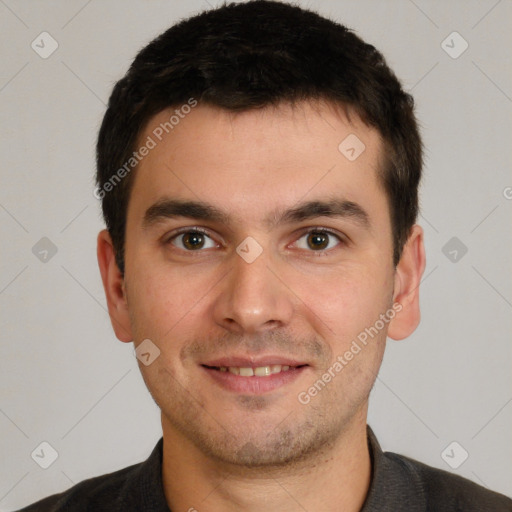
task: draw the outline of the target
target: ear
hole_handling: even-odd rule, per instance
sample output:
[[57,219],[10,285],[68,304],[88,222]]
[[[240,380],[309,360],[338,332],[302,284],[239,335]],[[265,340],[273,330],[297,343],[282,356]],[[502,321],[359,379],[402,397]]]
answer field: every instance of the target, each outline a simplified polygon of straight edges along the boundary
[[126,342],[130,342],[133,340],[124,286],[124,279],[119,269],[115,260],[115,253],[111,238],[107,230],[103,230],[98,234],[97,243],[97,257],[107,302],[108,310],[112,325],[117,338],[121,341]]
[[402,308],[390,322],[388,330],[388,336],[393,339],[400,340],[405,338],[412,334],[419,324],[420,320],[419,291],[419,287],[426,263],[423,235],[423,230],[420,225],[415,224],[411,229],[409,237],[405,245],[399,262],[395,270],[395,278],[393,298],[393,304],[399,303]]

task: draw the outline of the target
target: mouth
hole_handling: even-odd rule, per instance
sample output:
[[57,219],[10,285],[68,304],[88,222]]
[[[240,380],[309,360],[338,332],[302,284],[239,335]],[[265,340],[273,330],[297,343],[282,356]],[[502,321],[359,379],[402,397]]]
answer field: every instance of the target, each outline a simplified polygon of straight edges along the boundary
[[284,372],[290,371],[307,366],[306,364],[294,366],[277,364],[261,366],[254,367],[250,366],[217,366],[201,365],[205,368],[222,372],[226,372],[243,377],[267,377]]
[[310,367],[308,364],[290,360],[286,360],[276,361],[274,357],[274,361],[252,362],[248,360],[222,360],[200,365],[210,378],[218,385],[224,389],[233,392],[254,395],[268,393],[291,383]]

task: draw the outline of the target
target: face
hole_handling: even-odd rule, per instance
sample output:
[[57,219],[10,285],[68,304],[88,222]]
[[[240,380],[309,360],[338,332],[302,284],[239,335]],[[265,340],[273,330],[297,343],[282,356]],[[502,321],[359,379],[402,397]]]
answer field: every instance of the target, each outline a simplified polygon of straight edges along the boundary
[[[377,175],[384,147],[377,131],[327,105],[304,103],[294,108],[287,106],[234,114],[198,104],[159,142],[153,130],[170,119],[171,110],[154,116],[139,140],[157,142],[137,167],[127,215],[125,275],[122,280],[111,257],[100,258],[114,328],[120,340],[140,343],[148,338],[161,352],[150,365],[139,364],[147,386],[162,412],[164,436],[184,441],[214,460],[248,466],[288,464],[334,445],[341,435],[356,424],[365,426],[368,396],[382,360],[388,330],[408,313],[393,305],[405,288],[392,263],[393,243],[388,201]],[[352,133],[364,143],[365,149],[356,159],[357,152],[339,150],[340,143]],[[117,299],[111,283],[120,282]]]

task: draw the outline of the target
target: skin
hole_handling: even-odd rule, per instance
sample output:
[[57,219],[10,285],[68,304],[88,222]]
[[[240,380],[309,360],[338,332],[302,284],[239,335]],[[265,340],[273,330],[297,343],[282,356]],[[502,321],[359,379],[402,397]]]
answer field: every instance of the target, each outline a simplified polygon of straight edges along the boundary
[[[144,158],[137,169],[127,215],[125,276],[119,274],[109,233],[102,231],[98,237],[98,259],[113,327],[119,340],[139,344],[148,337],[160,350],[160,355],[148,366],[138,363],[149,390],[161,409],[164,442],[163,477],[165,495],[171,510],[225,511],[296,510],[360,511],[370,484],[371,466],[366,438],[367,400],[381,363],[387,336],[399,340],[411,334],[420,322],[418,286],[425,267],[422,227],[414,225],[397,268],[392,265],[393,239],[387,198],[377,175],[384,149],[379,133],[352,114],[349,121],[343,111],[323,102],[304,102],[293,107],[286,105],[235,114],[199,104]],[[217,357],[237,355],[252,357],[269,354],[293,357],[308,365],[294,380],[270,392],[256,394],[236,392],[222,388],[200,364]],[[324,201],[335,197],[355,202],[368,214],[368,228],[352,216],[314,218],[269,226],[264,220],[277,211],[289,209],[304,201]],[[299,393],[309,389],[360,334],[397,302],[403,309],[306,405],[297,400]],[[209,202],[230,216],[223,222],[182,217],[161,219],[144,228],[144,212],[162,197]],[[367,147],[355,161],[349,161],[337,147],[350,134],[355,134]],[[248,235],[257,241],[263,252],[249,264],[235,250]],[[175,236],[177,228],[199,228],[207,231],[196,249],[190,249],[190,235]],[[172,108],[155,116],[140,136],[141,142],[172,113]],[[306,231],[322,227],[336,233],[317,239]]]

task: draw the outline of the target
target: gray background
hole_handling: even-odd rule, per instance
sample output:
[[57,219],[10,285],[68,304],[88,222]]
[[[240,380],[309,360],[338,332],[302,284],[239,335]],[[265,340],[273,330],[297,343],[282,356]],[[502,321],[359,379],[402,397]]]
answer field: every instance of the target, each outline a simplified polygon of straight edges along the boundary
[[[113,83],[122,76],[138,50],[176,20],[212,5],[216,1],[26,1],[0,0],[0,79],[1,155],[0,222],[2,248],[0,283],[1,341],[0,350],[0,510],[7,511],[67,488],[85,478],[109,472],[145,459],[161,434],[158,411],[139,374],[131,345],[116,340],[109,322],[95,254],[95,236],[102,227],[99,202],[92,196],[95,138]],[[407,89],[413,92],[427,150],[425,176],[421,194],[422,223],[426,234],[427,267],[421,289],[422,323],[412,337],[401,342],[389,341],[384,363],[372,394],[369,420],[383,447],[460,475],[512,496],[511,255],[510,215],[512,206],[511,145],[512,2],[508,0],[452,1],[312,1],[300,2],[348,25],[382,51]],[[47,469],[42,469],[30,456],[43,440],[55,448],[59,458]],[[60,47],[45,60],[30,47],[43,30],[49,32]],[[44,236],[58,248],[42,262],[34,246]],[[456,59],[444,51],[459,52],[463,42],[453,36],[441,44],[455,30],[470,46]],[[460,461],[464,449],[470,456],[455,470],[446,463]],[[455,440],[459,445],[445,450]]]

